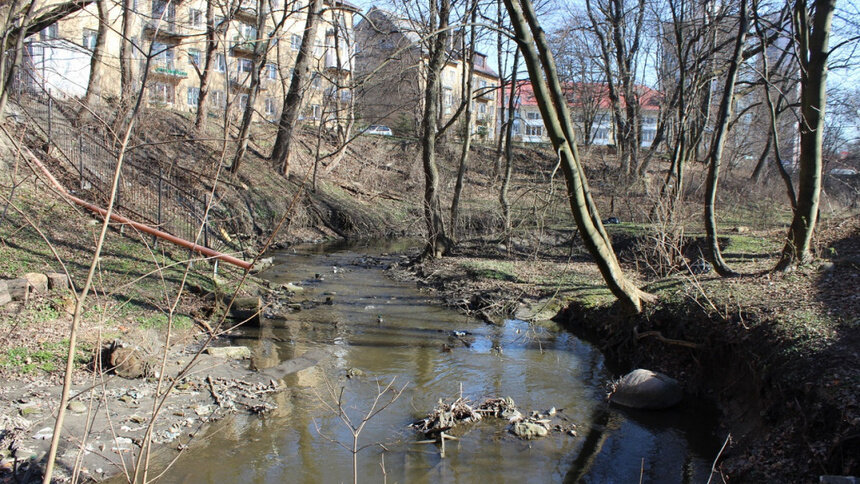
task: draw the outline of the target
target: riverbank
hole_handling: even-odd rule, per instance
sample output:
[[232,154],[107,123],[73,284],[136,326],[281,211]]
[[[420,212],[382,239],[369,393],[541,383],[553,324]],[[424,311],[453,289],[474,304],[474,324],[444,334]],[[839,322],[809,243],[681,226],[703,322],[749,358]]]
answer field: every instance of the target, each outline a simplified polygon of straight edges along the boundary
[[[560,181],[548,178],[556,159],[541,148],[518,148],[512,188],[514,230],[497,236],[500,225],[493,149],[477,145],[467,181],[458,243],[450,257],[402,265],[393,273],[434,291],[432,295],[480,320],[497,322],[508,315],[536,321],[553,317],[601,347],[616,374],[640,365],[681,378],[690,394],[713,399],[722,406],[724,423],[734,438],[721,460],[721,470],[738,480],[815,480],[820,473],[857,474],[857,411],[858,231],[856,219],[828,215],[818,234],[817,264],[785,275],[768,274],[785,233],[786,210],[767,190],[781,196],[780,186],[761,186],[762,193],[751,193],[739,179],[727,179],[722,195],[733,202],[721,219],[721,244],[729,264],[747,276],[728,280],[687,270],[702,255],[702,234],[697,234],[699,206],[691,201],[678,209],[677,227],[650,223],[648,189],[618,186],[603,152],[590,153],[589,175],[603,213],[621,220],[608,228],[625,269],[639,285],[660,296],[660,303],[634,319],[620,314],[575,233]],[[273,172],[264,156],[275,131],[266,126],[254,135],[246,164],[237,176],[225,175],[219,183],[211,222],[216,248],[249,259],[255,257],[283,215],[289,214],[274,246],[288,248],[301,241],[420,234],[422,178],[415,141],[360,137],[338,167],[318,166],[325,175],[313,183],[314,155],[307,147],[298,151],[294,173],[288,180]],[[216,277],[209,262],[198,260],[188,267],[189,254],[114,225],[99,263],[94,293],[85,308],[76,379],[83,389],[93,378],[87,366],[102,342],[126,341],[157,358],[171,320],[170,360],[181,361],[218,318],[211,294],[235,289],[241,273],[221,263]],[[100,222],[70,207],[29,172],[13,150],[5,150],[3,180],[13,202],[0,225],[0,276],[13,279],[29,272],[62,271],[47,239],[79,285],[85,276]],[[37,415],[21,409],[36,400],[55,397],[43,389],[57,384],[67,348],[69,295],[53,294],[12,303],[4,309],[0,359],[0,375],[19,389],[5,400],[8,443],[37,434],[36,422],[47,422],[55,409],[46,407]],[[183,144],[152,144],[148,158],[154,162],[169,160],[171,168],[212,174],[219,167],[217,132]],[[203,422],[196,408],[219,406],[207,382],[195,380],[178,392],[177,413],[156,429],[156,435],[189,418]],[[137,388],[118,379],[108,394],[127,420],[150,407],[151,381]],[[153,141],[164,132],[187,133],[188,119],[173,115],[147,119]],[[451,145],[440,149],[443,179],[454,179],[457,156]],[[130,388],[144,397],[136,406],[122,401]],[[18,432],[21,414],[35,415],[27,432]],[[248,371],[243,363],[229,362],[223,371]],[[665,266],[666,248],[683,254]],[[244,297],[269,293],[253,286],[242,292]],[[202,175],[195,182],[208,191],[213,180]],[[40,152],[56,171],[64,170],[57,160]],[[448,203],[451,186],[444,186],[443,197]],[[187,289],[177,298],[183,278]],[[129,430],[142,425],[128,420]]]
[[[856,289],[860,280],[860,223],[855,219],[826,221],[820,232],[821,252],[834,256],[784,276],[761,271],[776,262],[779,233],[729,235],[724,252],[735,269],[747,275],[727,280],[713,274],[679,274],[650,279],[632,270],[629,259],[625,265],[641,286],[661,299],[634,318],[619,312],[593,264],[571,254],[570,248],[552,244],[520,250],[516,245],[483,240],[462,244],[455,257],[419,262],[404,268],[401,277],[411,277],[435,291],[449,304],[487,321],[508,317],[553,319],[601,348],[617,375],[638,367],[664,372],[682,381],[688,394],[713,400],[721,408],[723,428],[720,439],[733,436],[718,461],[718,469],[725,477],[740,481],[817,481],[819,475],[860,475],[858,431],[860,427],[858,348],[860,344],[860,301]],[[617,250],[630,245],[629,227],[609,226]]]

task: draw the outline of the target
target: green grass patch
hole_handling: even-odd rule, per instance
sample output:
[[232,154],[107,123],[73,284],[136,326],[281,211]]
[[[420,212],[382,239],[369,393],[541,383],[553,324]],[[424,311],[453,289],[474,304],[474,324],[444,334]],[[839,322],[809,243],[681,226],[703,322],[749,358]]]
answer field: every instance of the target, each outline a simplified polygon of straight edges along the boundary
[[[168,316],[164,314],[154,314],[152,315],[140,316],[134,319],[141,328],[148,329],[163,329],[167,328],[168,322]],[[193,320],[189,317],[185,315],[174,315],[173,326],[176,329],[182,330],[190,328],[193,324]]]
[[469,276],[478,278],[514,282],[519,281],[514,264],[512,262],[491,260],[474,260],[465,262],[463,265]]

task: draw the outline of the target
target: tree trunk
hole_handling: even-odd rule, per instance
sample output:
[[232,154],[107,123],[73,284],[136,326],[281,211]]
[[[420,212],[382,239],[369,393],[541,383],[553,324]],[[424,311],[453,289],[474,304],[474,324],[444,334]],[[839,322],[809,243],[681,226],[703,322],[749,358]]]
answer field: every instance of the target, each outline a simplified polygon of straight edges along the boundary
[[203,70],[200,74],[200,81],[197,108],[195,122],[195,130],[200,134],[204,129],[206,120],[208,113],[208,96],[212,70],[212,66],[218,47],[218,41],[216,36],[215,15],[215,9],[214,0],[207,0],[206,7],[206,49]]
[[811,23],[805,1],[796,0],[794,8],[795,39],[800,64],[801,88],[800,153],[797,205],[781,258],[775,270],[787,270],[796,265],[811,262],[811,245],[818,214],[821,185],[822,159],[822,145],[826,104],[826,85],[829,38],[836,0],[814,0],[814,14]]
[[[247,150],[249,132],[255,111],[255,104],[259,92],[261,80],[261,73],[266,63],[269,46],[269,40],[276,34],[277,30],[269,35],[265,34],[265,19],[264,8],[266,4],[264,0],[257,0],[257,10],[256,35],[254,40],[254,51],[248,96],[239,131],[236,151],[230,169],[231,173],[237,173],[241,166],[242,160]],[[237,77],[237,83],[244,81]],[[237,71],[237,76],[241,75]]]
[[424,256],[435,257],[442,257],[451,246],[445,229],[441,206],[439,190],[439,175],[435,160],[436,140],[438,121],[438,109],[441,73],[445,63],[450,9],[450,0],[439,0],[438,8],[435,0],[431,0],[430,15],[430,25],[431,31],[437,32],[431,43],[427,73],[424,108],[422,123],[422,160],[425,178],[424,205],[425,222],[427,226],[427,245]]
[[[15,39],[15,46],[7,51],[5,47],[9,41],[10,31],[8,28],[3,35],[3,48],[0,52],[0,117],[5,111],[5,107],[8,101],[9,94],[8,90],[14,78],[15,72],[20,68],[21,60],[23,57],[25,36],[19,34]],[[19,6],[19,2],[15,1],[9,7],[9,12],[6,20],[7,26],[14,25],[15,21],[20,21],[24,25],[30,24],[35,9],[35,2],[30,2],[27,6],[22,18],[15,18],[16,12]],[[11,55],[11,59],[7,56]]]
[[304,86],[307,81],[310,68],[310,61],[313,55],[313,50],[324,0],[313,0],[308,8],[307,19],[300,48],[297,57],[289,88],[284,100],[277,136],[270,159],[285,178],[289,176],[291,148],[292,140],[298,117],[301,111],[304,94]]
[[760,183],[767,171],[767,161],[771,148],[772,140],[773,138],[769,129],[768,135],[765,141],[765,145],[753,171],[749,178],[756,184]]
[[[779,141],[778,122],[780,109],[779,108],[780,98],[777,99],[776,106],[771,96],[771,80],[768,56],[762,53],[762,69],[763,87],[769,115],[769,137],[767,143],[768,146],[773,146],[775,162],[778,171],[785,185],[787,194],[793,210],[797,207],[796,196],[791,178],[782,162]],[[755,28],[761,43],[765,43],[765,37],[764,30],[761,26],[758,17],[756,17]],[[762,170],[757,166],[753,175],[758,182]],[[762,165],[761,159],[758,165]]]
[[[464,65],[462,88],[462,93],[465,103],[465,119],[462,146],[456,182],[452,200],[450,218],[451,227],[450,232],[452,240],[456,240],[459,215],[459,204],[462,192],[472,138],[473,94],[474,61],[476,37],[476,29],[475,25],[477,14],[477,0],[472,0],[471,11],[471,22],[469,43],[467,48],[465,35],[462,36],[462,43],[461,47]],[[464,25],[468,16],[464,15]]]
[[101,93],[102,73],[104,69],[103,57],[106,46],[109,24],[109,8],[107,0],[98,0],[97,4],[98,18],[99,22],[96,42],[92,54],[89,77],[86,94],[82,102],[83,107],[89,106],[92,101],[101,97]]
[[562,91],[546,38],[538,22],[530,0],[505,0],[505,4],[510,15],[518,43],[525,61],[543,119],[554,148],[560,157],[560,164],[565,175],[571,209],[585,244],[595,261],[610,290],[626,308],[637,313],[641,312],[643,302],[653,301],[654,297],[641,291],[625,277],[619,265],[590,194],[587,182],[577,152],[566,99]]
[[125,111],[130,108],[134,98],[133,73],[132,63],[133,47],[131,43],[132,27],[136,14],[132,9],[134,0],[122,0],[122,29],[120,43],[120,52],[119,56],[120,68],[120,107],[118,111],[118,121],[123,119]]
[[734,91],[742,53],[749,27],[749,21],[747,13],[747,0],[741,0],[739,25],[732,59],[730,61],[713,137],[711,144],[710,160],[706,186],[706,194],[704,212],[706,235],[709,251],[709,258],[716,272],[724,277],[737,275],[733,270],[729,268],[722,256],[719,246],[715,210],[716,196],[719,178],[720,165],[734,105]]
[[504,231],[506,238],[509,238],[512,225],[511,221],[510,204],[508,197],[508,193],[512,177],[513,165],[513,147],[512,142],[514,114],[515,110],[517,94],[517,74],[520,55],[520,51],[518,47],[514,52],[514,56],[511,73],[511,88],[508,100],[508,106],[509,118],[505,127],[504,146],[505,169],[500,189],[499,200],[502,210],[504,222]]

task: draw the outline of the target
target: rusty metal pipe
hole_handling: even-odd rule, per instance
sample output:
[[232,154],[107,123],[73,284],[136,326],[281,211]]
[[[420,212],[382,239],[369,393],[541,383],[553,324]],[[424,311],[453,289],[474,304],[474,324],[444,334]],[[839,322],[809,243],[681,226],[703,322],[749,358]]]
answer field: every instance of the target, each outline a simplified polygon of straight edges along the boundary
[[[251,270],[251,263],[180,238],[145,224],[133,221],[115,213],[111,213],[110,221],[128,225],[142,232],[155,236],[213,259],[220,260],[246,270]],[[63,195],[76,204],[105,217],[108,211],[72,195],[54,177],[35,155],[29,153],[31,159],[40,169],[48,179]]]

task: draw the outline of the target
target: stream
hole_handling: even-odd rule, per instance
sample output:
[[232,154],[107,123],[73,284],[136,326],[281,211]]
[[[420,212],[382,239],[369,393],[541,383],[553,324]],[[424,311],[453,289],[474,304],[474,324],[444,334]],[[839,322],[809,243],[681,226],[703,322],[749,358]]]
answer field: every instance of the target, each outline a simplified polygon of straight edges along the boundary
[[[212,425],[202,445],[193,445],[161,479],[167,482],[196,483],[333,483],[353,481],[352,434],[341,418],[322,403],[335,407],[341,386],[344,413],[357,425],[370,408],[381,384],[405,389],[397,400],[370,419],[359,435],[357,469],[360,482],[484,482],[503,483],[594,482],[706,482],[720,443],[715,436],[717,414],[707,404],[688,400],[668,411],[635,411],[606,405],[603,400],[606,382],[613,377],[599,350],[552,324],[534,325],[511,319],[500,325],[488,325],[446,308],[412,283],[395,281],[385,274],[384,266],[398,261],[410,242],[371,241],[298,247],[274,254],[274,266],[261,275],[277,284],[291,282],[305,288],[292,299],[319,302],[282,319],[264,319],[260,327],[241,328],[230,343],[253,348],[253,365],[262,370],[314,350],[329,354],[318,366],[287,377],[283,382],[293,390],[278,400],[279,409],[263,417],[232,416]],[[576,436],[556,431],[541,439],[524,441],[509,433],[506,422],[491,417],[456,430],[458,441],[447,441],[443,459],[438,445],[415,443],[425,438],[407,425],[427,415],[442,398],[448,403],[460,395],[477,403],[486,397],[511,397],[524,414],[556,408],[559,416],[577,426]],[[357,377],[345,378],[350,369],[360,370]],[[389,402],[391,391],[381,397],[381,403]],[[454,330],[468,333],[465,337],[452,334]]]

